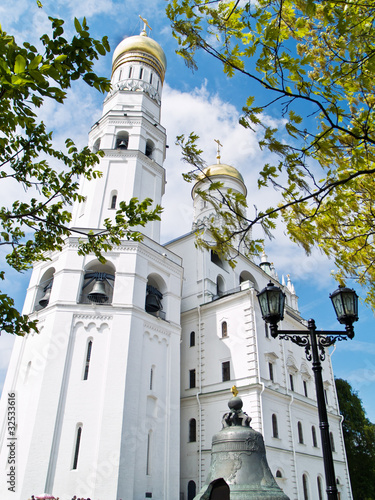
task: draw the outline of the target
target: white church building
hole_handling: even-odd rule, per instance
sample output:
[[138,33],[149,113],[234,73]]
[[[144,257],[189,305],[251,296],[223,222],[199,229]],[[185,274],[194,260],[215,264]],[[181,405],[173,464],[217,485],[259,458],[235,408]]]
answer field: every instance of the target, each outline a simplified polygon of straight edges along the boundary
[[[195,228],[202,227],[211,210],[196,191],[207,186],[207,177],[199,179],[192,190],[194,209],[191,232],[163,246],[160,242],[160,221],[150,222],[143,230],[142,242],[126,241],[106,254],[104,266],[94,256],[77,254],[78,237],[69,237],[62,252],[50,253],[50,260],[34,265],[23,311],[39,321],[39,332],[16,338],[0,405],[0,499],[5,500],[25,500],[44,491],[65,500],[75,496],[95,500],[192,500],[205,481],[210,465],[211,438],[220,429],[232,386],[236,385],[253,428],[264,435],[269,466],[280,487],[293,500],[318,500],[326,498],[321,442],[312,368],[301,347],[271,337],[262,319],[256,295],[270,280],[286,293],[286,314],[280,329],[304,329],[291,279],[280,280],[264,254],[260,265],[239,254],[234,270],[213,252],[195,247]],[[104,101],[102,116],[89,133],[89,147],[105,151],[99,167],[103,176],[80,186],[85,202],[74,206],[72,227],[85,231],[102,229],[104,219],[113,217],[121,200],[150,198],[160,205],[167,179],[163,164],[166,152],[166,132],[160,121],[161,97],[167,63],[162,47],[143,32],[123,40],[113,54],[112,89]],[[341,500],[352,498],[332,366],[328,354],[322,366],[337,484]],[[204,172],[208,177],[223,183],[223,190],[230,188],[246,194],[244,180],[236,168],[220,163],[220,158]],[[8,394],[15,393],[16,433],[11,439],[7,423]],[[16,456],[15,471],[9,461],[9,442],[14,444]],[[15,478],[15,492],[10,488],[12,472]]]

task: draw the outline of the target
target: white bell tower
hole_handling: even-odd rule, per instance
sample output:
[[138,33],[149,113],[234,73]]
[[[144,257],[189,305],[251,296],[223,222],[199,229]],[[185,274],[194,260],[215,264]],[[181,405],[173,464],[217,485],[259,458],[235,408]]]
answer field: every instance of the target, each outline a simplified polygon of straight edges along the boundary
[[[39,321],[39,333],[16,339],[0,406],[0,498],[20,500],[45,492],[69,500],[74,496],[104,500],[159,498],[174,500],[179,497],[179,409],[180,311],[182,275],[181,258],[159,244],[159,221],[153,221],[144,228],[145,237],[142,242],[125,241],[105,255],[107,264],[102,264],[93,256],[78,256],[77,251],[78,237],[69,237],[63,250],[49,254],[50,260],[34,265],[23,311]],[[152,198],[154,204],[161,203],[165,182],[164,161],[166,136],[160,121],[161,92],[166,66],[165,55],[159,44],[147,36],[144,28],[141,35],[125,38],[116,49],[113,58],[112,89],[104,103],[103,115],[90,131],[89,146],[104,149],[105,154],[99,166],[103,176],[90,182],[82,181],[81,192],[86,201],[74,207],[73,227],[95,230],[102,227],[104,218],[113,217],[120,200]],[[9,470],[9,430],[6,423],[8,393],[14,393],[16,408],[16,492],[9,493],[7,478]]]
[[[147,197],[153,199],[153,206],[160,204],[165,185],[165,174],[163,163],[165,158],[166,138],[165,130],[160,123],[160,111],[162,87],[167,64],[165,55],[159,44],[146,35],[146,24],[140,36],[135,36],[124,39],[115,50],[113,55],[111,85],[112,89],[105,100],[102,117],[93,126],[89,135],[89,146],[94,150],[102,149],[105,155],[99,166],[103,176],[95,182],[83,180],[80,193],[87,198],[85,202],[77,205],[74,211],[72,223],[74,227],[102,229],[104,219],[113,217],[120,200],[128,201],[135,196],[141,201]],[[159,243],[160,233],[160,221],[154,221],[146,226],[145,234]]]

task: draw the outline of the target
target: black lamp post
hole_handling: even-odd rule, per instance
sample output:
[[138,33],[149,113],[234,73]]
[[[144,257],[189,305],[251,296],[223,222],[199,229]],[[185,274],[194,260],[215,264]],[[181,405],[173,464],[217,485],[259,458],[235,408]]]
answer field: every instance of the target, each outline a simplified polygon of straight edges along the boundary
[[284,292],[270,281],[265,289],[257,294],[263,319],[270,327],[272,337],[289,340],[298,345],[304,347],[307,360],[312,362],[312,368],[314,373],[322,446],[326,483],[327,499],[332,500],[337,500],[337,489],[329,430],[327,411],[324,392],[321,361],[325,360],[325,348],[331,346],[338,340],[345,340],[354,338],[353,323],[358,320],[358,296],[354,290],[340,286],[337,290],[330,295],[338,320],[341,324],[345,324],[346,332],[336,331],[317,331],[314,319],[308,319],[308,330],[278,330],[278,324],[284,317],[285,296]]

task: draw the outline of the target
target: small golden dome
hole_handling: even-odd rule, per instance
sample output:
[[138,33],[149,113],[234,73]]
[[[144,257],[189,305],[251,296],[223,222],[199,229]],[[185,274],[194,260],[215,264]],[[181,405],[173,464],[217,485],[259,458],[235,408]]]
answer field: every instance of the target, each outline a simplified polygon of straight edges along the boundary
[[154,40],[148,37],[144,30],[141,35],[133,36],[125,38],[116,48],[113,55],[112,64],[112,71],[114,71],[123,60],[123,55],[129,52],[141,52],[153,56],[160,63],[161,75],[162,80],[164,80],[164,76],[167,68],[167,61],[163,50],[159,44]]
[[218,163],[204,168],[202,173],[197,176],[197,180],[198,182],[202,180],[207,176],[211,177],[214,176],[226,176],[233,177],[239,180],[244,184],[244,180],[242,176],[238,170],[234,167],[226,164]]

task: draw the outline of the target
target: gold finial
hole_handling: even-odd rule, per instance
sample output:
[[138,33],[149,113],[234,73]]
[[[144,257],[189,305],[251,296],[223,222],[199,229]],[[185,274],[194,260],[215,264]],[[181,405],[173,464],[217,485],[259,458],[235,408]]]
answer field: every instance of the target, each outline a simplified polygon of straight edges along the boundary
[[214,139],[214,142],[218,143],[217,144],[217,163],[220,164],[220,158],[221,160],[220,151],[220,147],[224,147],[223,146],[220,142],[219,140]]
[[144,24],[142,32],[143,33],[147,36],[146,27],[147,26],[151,31],[152,29],[148,23],[146,19],[144,19],[140,14],[139,17],[143,22]]
[[236,386],[234,384],[231,389],[231,391],[234,397],[236,397],[238,395],[238,391]]

